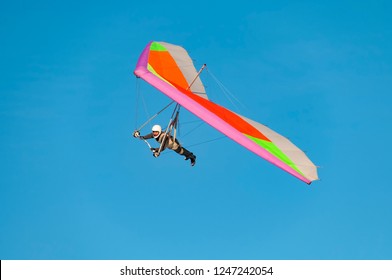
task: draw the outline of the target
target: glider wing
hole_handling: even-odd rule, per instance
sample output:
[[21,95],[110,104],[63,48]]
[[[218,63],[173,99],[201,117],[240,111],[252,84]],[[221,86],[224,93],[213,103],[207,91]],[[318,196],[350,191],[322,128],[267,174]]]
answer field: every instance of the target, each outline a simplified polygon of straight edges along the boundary
[[317,168],[303,152],[286,138],[282,136],[263,125],[233,112],[219,105],[208,100],[205,90],[192,61],[187,52],[182,47],[163,42],[150,42],[143,51],[138,61],[134,74],[153,86],[173,100],[225,135],[261,157],[308,184],[318,179]]

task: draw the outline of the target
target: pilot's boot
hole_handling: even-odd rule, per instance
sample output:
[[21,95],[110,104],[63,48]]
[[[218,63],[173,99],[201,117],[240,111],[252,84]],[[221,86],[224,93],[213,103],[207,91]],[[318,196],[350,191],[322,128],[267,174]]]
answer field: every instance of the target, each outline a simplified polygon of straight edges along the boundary
[[186,160],[190,159],[191,161],[191,165],[194,166],[196,162],[196,156],[192,153],[186,149],[184,147],[183,149],[183,155],[185,156],[185,160]]

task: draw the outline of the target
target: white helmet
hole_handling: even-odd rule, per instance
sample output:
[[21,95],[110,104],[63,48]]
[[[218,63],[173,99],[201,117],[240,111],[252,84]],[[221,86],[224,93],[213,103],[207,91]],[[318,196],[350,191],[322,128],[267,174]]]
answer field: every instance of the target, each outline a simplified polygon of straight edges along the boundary
[[154,125],[152,128],[152,132],[158,132],[158,134],[153,136],[155,137],[153,138],[155,138],[159,137],[160,133],[161,135],[162,129],[160,125]]

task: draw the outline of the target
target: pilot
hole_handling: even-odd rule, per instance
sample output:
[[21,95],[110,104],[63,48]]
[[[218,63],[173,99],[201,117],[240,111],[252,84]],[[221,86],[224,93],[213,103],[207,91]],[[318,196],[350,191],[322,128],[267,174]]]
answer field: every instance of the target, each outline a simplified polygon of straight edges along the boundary
[[[133,136],[140,139],[150,139],[155,138],[156,141],[161,144],[162,147],[159,153],[159,148],[151,148],[154,156],[157,157],[160,155],[158,154],[164,150],[164,149],[168,148],[185,157],[185,161],[190,159],[191,166],[194,166],[196,162],[196,156],[192,153],[183,147],[181,145],[178,140],[173,138],[171,135],[166,133],[167,132],[162,132],[162,129],[160,125],[157,124],[152,127],[152,132],[146,135],[141,136],[139,131],[134,131]],[[163,144],[162,146],[162,142],[164,142]]]

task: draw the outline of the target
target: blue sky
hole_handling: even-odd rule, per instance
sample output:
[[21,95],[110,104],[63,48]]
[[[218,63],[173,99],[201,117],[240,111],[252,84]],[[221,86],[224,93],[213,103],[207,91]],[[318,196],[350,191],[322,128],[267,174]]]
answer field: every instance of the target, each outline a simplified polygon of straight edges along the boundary
[[[390,179],[392,100],[392,34],[391,5],[389,1],[243,1],[232,3],[221,1],[200,1],[186,4],[182,1],[68,1],[61,4],[50,1],[3,1],[0,5],[0,134],[0,259],[392,259],[392,193]],[[131,133],[146,117],[136,99],[139,86],[151,114],[169,102],[164,96],[133,76],[133,69],[143,48],[151,40],[164,41],[184,46],[195,61],[196,68],[207,62],[209,71],[201,75],[211,99],[238,112],[214,87],[208,72],[213,73],[241,102],[239,113],[266,125],[291,139],[319,166],[320,180],[309,186],[268,163],[228,139],[194,145],[221,136],[207,125],[194,130],[183,124],[180,141],[197,155],[197,165],[193,168],[181,158],[169,152],[156,159],[152,157],[144,143],[131,137]],[[194,120],[185,110],[182,115],[184,122]],[[163,115],[159,122],[167,122]]]

